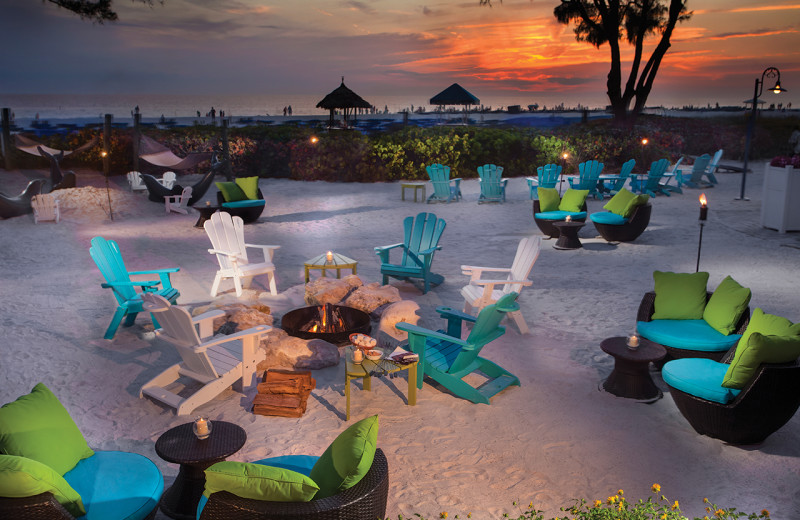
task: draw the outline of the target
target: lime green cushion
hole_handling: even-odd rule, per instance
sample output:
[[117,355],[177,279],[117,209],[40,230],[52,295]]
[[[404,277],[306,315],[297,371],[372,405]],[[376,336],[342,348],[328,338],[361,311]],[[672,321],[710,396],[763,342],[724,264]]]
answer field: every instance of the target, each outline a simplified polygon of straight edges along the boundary
[[[737,346],[735,356],[728,369],[723,379],[722,386],[728,388],[741,389],[753,378],[759,366],[763,363],[786,363],[794,361],[800,356],[800,336],[770,336],[755,332],[748,336],[747,344],[743,344],[741,340]],[[780,399],[783,396],[775,396]]]
[[336,438],[320,457],[310,472],[310,477],[318,484],[320,489],[316,498],[327,498],[354,486],[366,475],[373,463],[376,447],[378,428],[378,416],[376,415],[364,419],[350,426]]
[[628,190],[623,188],[606,203],[603,208],[617,215],[624,216],[624,212],[630,201],[635,199],[638,196]]
[[539,202],[540,212],[545,212],[558,210],[560,199],[558,191],[554,188],[548,188],[538,187],[537,191]]
[[637,196],[630,200],[622,212],[622,216],[626,218],[630,217],[636,207],[645,204],[649,201],[650,197],[648,194],[642,194]]
[[216,182],[215,185],[223,195],[225,202],[233,202],[247,199],[247,196],[240,186],[234,182]]
[[48,466],[61,475],[72,469],[81,460],[94,454],[76,425],[54,394],[43,383],[38,383],[29,394],[23,395],[13,402],[5,404],[0,409],[0,453],[30,458]]
[[249,200],[258,199],[258,176],[252,176],[254,177],[238,178],[235,179],[235,184],[239,186]]
[[718,286],[707,303],[703,313],[703,319],[713,328],[723,334],[727,335],[736,330],[736,325],[751,300],[751,290],[743,287],[728,275]]
[[590,190],[567,189],[557,209],[564,211],[575,212],[580,212]]
[[709,275],[707,272],[689,273],[679,273],[655,271],[653,274],[655,285],[654,313],[651,319],[702,319],[707,297],[706,287]]
[[14,498],[30,497],[47,492],[52,493],[55,499],[76,518],[86,513],[81,497],[58,473],[48,466],[32,459],[11,455],[0,455],[0,496]]
[[206,480],[204,495],[207,497],[218,491],[226,491],[243,498],[281,502],[307,502],[313,499],[319,488],[311,478],[300,473],[287,469],[259,464],[228,461],[223,461],[214,464],[205,470]]

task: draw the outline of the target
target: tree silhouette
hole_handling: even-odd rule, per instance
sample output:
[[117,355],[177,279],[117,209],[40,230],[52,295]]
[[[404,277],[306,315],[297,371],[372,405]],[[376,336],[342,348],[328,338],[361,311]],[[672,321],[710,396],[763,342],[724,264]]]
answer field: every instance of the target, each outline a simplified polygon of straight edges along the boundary
[[[106,21],[114,22],[118,20],[118,15],[112,9],[112,0],[44,0],[76,14],[82,19],[90,20],[95,23],[103,24]],[[154,0],[134,0],[152,6]],[[163,0],[158,1],[163,4]]]

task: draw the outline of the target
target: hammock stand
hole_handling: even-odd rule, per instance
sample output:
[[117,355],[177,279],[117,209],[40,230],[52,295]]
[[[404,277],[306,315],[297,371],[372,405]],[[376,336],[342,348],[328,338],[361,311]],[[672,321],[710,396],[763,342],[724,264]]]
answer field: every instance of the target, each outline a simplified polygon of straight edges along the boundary
[[23,136],[15,133],[14,138],[16,148],[22,151],[32,155],[45,157],[42,151],[53,156],[57,156],[60,159],[69,155],[82,152],[95,146],[99,143],[99,137],[95,136],[87,143],[73,150],[59,150],[45,146],[29,138]]
[[191,153],[184,158],[178,157],[168,148],[153,139],[141,134],[139,144],[139,157],[152,165],[173,170],[185,170],[193,167],[211,158],[212,152],[205,152]]

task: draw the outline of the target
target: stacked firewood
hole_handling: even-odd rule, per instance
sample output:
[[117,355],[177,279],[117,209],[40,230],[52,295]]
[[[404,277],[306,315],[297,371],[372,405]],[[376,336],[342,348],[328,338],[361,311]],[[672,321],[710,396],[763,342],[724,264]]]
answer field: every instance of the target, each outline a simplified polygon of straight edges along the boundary
[[253,400],[253,413],[258,415],[289,417],[301,417],[306,410],[308,397],[316,385],[315,379],[311,377],[311,371],[298,371],[271,369],[264,372],[263,382],[257,385],[258,393]]

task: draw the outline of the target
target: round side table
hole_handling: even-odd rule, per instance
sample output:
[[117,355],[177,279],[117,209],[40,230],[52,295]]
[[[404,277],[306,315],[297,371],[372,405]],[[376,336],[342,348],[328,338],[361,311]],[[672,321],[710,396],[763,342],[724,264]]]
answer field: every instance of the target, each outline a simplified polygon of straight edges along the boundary
[[552,224],[559,232],[559,236],[557,240],[553,245],[553,248],[564,250],[578,249],[582,247],[582,245],[578,237],[578,232],[585,224],[584,222],[572,221],[559,221]]
[[605,339],[601,343],[601,349],[615,359],[615,365],[613,371],[602,385],[605,390],[617,396],[639,400],[645,402],[650,402],[660,399],[663,395],[653,382],[649,372],[649,364],[665,357],[666,349],[662,346],[639,336],[640,346],[634,350],[627,347],[627,337],[614,337]]
[[180,464],[179,473],[171,487],[163,493],[159,508],[169,517],[182,520],[191,520],[196,518],[197,505],[204,490],[205,480],[204,470],[215,463],[224,460],[241,449],[246,440],[246,433],[239,425],[223,421],[212,421],[212,433],[207,439],[201,440],[194,435],[192,428],[193,423],[182,424],[169,430],[160,436],[156,442],[155,449],[158,456],[168,462]]
[[205,221],[209,220],[213,214],[221,209],[220,206],[208,205],[204,205],[198,204],[191,207],[199,212],[199,217],[196,223],[195,222],[195,227],[199,228],[203,228]]

